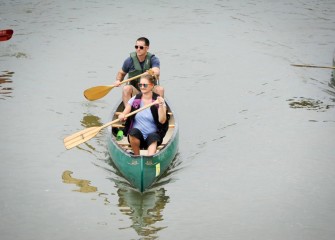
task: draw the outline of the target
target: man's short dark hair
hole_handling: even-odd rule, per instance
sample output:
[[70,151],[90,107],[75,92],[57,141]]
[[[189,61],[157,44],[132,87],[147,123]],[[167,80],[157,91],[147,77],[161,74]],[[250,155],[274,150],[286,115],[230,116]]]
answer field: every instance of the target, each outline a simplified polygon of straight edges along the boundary
[[145,44],[145,46],[149,46],[150,45],[150,41],[146,38],[145,37],[141,37],[136,40],[138,41],[143,41]]

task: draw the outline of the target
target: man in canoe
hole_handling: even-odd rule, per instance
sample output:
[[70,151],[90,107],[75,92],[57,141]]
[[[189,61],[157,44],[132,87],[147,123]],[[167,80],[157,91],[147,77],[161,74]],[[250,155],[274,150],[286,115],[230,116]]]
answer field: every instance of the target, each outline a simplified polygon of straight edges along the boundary
[[[134,155],[140,155],[140,149],[148,149],[148,155],[153,155],[156,153],[157,147],[161,144],[169,126],[169,116],[167,113],[167,107],[163,98],[156,94],[153,90],[155,86],[154,83],[155,81],[152,75],[148,74],[141,76],[140,81],[138,84],[141,92],[130,99],[127,103],[123,112],[117,117],[122,121],[126,121],[124,130],[124,134],[128,136],[128,140],[132,148]],[[154,105],[127,118],[125,118],[126,115],[142,107],[154,102],[156,101],[158,105]]]
[[[150,69],[155,73],[153,74],[157,77],[155,84],[156,84],[159,78],[160,72],[160,62],[157,56],[149,52],[148,53],[150,43],[148,39],[144,37],[137,38],[135,45],[135,52],[130,53],[130,55],[124,62],[122,68],[118,71],[114,85],[119,86],[124,77],[128,74],[128,78],[134,77],[143,73]],[[133,96],[140,92],[138,85],[140,79],[136,79],[129,82],[123,87],[122,98],[124,105],[126,106],[129,99]],[[164,97],[164,88],[158,85],[155,85],[153,91],[163,97]]]

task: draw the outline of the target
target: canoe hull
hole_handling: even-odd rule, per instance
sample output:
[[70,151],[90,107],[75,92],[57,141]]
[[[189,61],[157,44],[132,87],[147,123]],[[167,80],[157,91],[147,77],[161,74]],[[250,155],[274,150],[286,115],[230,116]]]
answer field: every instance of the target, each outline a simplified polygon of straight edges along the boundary
[[143,192],[152,186],[168,168],[171,163],[177,154],[179,141],[179,135],[178,126],[176,122],[174,122],[173,132],[165,144],[163,148],[154,155],[150,156],[141,155],[135,156],[126,151],[119,144],[116,140],[111,127],[109,128],[108,137],[107,143],[109,152],[112,160],[120,172],[129,182],[132,186],[141,192]]

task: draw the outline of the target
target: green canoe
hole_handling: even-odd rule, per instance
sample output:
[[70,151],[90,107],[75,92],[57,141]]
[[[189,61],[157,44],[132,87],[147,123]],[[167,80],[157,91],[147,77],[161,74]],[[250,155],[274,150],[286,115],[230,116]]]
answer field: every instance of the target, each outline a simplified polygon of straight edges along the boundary
[[[151,156],[147,156],[147,151],[142,149],[140,155],[135,156],[131,154],[131,148],[126,136],[121,141],[117,141],[116,136],[117,131],[124,127],[120,124],[115,124],[108,128],[108,149],[112,160],[125,179],[127,179],[132,186],[141,192],[143,192],[151,186],[167,169],[176,155],[178,150],[179,135],[178,126],[174,113],[171,109],[167,100],[168,110],[170,116],[169,125],[169,129],[167,132],[162,144],[158,148],[156,154]],[[118,114],[122,112],[125,107],[121,101],[112,112],[112,120],[117,119]]]

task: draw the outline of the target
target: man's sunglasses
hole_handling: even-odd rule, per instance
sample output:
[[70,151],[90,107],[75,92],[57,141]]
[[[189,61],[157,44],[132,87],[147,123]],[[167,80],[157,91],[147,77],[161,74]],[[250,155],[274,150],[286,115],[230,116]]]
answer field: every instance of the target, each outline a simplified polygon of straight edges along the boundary
[[135,49],[141,48],[139,49],[143,50],[144,48],[144,46],[141,46],[135,45]]
[[141,89],[141,87],[146,88],[150,85],[153,85],[151,84],[146,84],[138,83],[138,85]]

